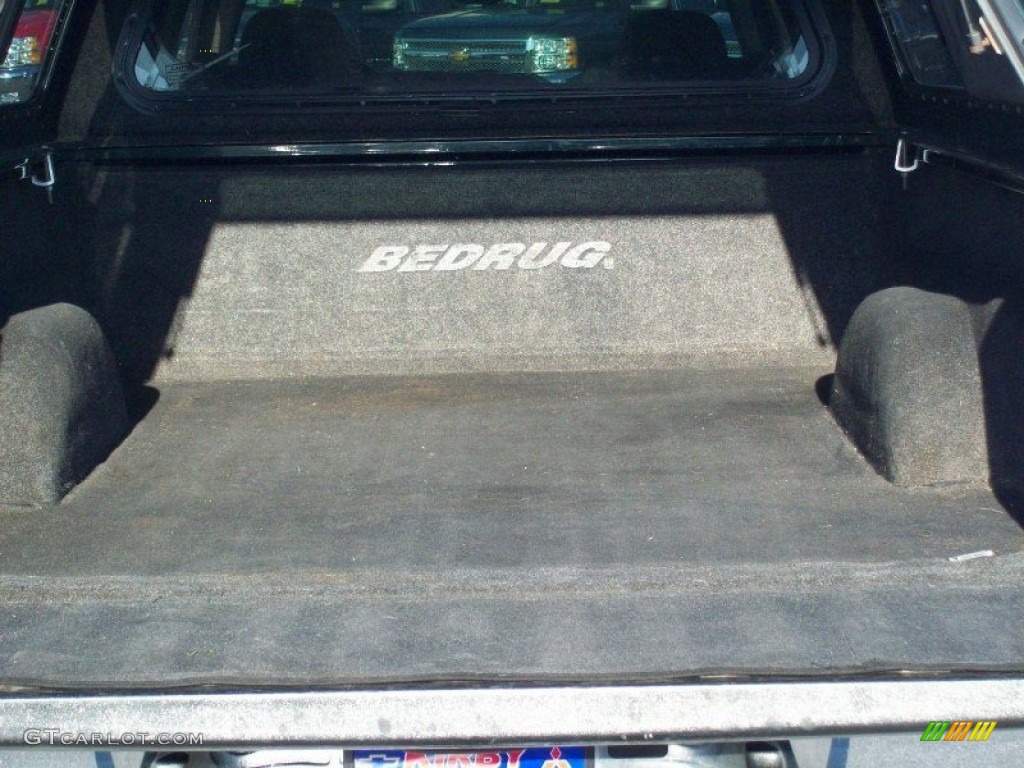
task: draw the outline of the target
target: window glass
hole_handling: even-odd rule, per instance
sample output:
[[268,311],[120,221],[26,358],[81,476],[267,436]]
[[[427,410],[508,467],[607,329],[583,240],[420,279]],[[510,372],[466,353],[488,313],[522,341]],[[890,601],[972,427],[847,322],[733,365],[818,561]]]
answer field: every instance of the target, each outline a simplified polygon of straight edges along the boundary
[[798,0],[167,0],[154,8],[132,60],[136,84],[155,94],[213,98],[222,94],[384,97],[427,92],[461,96],[508,91],[590,91],[687,85],[709,91],[786,85],[812,74],[817,48]]
[[900,50],[902,60],[915,80],[922,85],[941,87],[961,87],[962,82],[939,26],[929,0],[885,0],[884,6],[891,34]]
[[15,25],[11,42],[0,66],[0,104],[20,103],[31,97],[39,80],[47,54],[52,44],[61,0],[25,0]]

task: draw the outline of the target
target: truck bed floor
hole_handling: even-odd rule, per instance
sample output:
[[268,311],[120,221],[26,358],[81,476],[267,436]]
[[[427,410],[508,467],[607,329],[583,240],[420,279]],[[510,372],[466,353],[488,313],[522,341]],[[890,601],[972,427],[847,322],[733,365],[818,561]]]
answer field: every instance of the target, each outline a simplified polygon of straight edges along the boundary
[[[815,368],[532,374],[165,384],[155,405],[113,455],[55,509],[0,509],[0,672],[5,679],[43,685],[281,684],[474,679],[629,679],[729,673],[749,675],[1012,668],[1023,658],[1024,566],[1022,530],[985,488],[899,489],[877,476],[845,439],[815,394]],[[992,549],[994,556],[951,563],[951,556]]]

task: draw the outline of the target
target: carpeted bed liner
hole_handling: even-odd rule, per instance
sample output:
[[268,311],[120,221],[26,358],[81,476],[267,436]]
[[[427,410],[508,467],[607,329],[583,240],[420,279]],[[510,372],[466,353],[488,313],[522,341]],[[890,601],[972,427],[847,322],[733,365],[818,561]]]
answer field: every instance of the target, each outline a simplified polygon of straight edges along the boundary
[[[907,669],[1015,667],[1024,651],[1017,625],[1024,609],[1022,531],[985,488],[898,489],[874,474],[839,431],[814,393],[821,369],[774,369],[528,374],[165,384],[154,407],[112,457],[55,509],[0,511],[0,612],[0,678],[50,684],[344,683],[385,679],[684,676],[707,673],[786,674]],[[996,556],[951,563],[950,557],[989,548]]]

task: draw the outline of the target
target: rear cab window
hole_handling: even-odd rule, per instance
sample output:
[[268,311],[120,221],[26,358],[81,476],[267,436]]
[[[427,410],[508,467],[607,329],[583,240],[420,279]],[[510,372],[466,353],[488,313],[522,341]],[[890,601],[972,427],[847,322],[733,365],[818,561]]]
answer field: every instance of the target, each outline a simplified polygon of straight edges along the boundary
[[814,78],[821,66],[821,43],[801,0],[290,0],[167,0],[141,9],[121,81],[142,102],[224,103],[250,97],[266,102],[297,96],[365,102],[417,96],[493,99],[508,95],[600,95],[636,91],[697,91],[702,93],[785,92]]

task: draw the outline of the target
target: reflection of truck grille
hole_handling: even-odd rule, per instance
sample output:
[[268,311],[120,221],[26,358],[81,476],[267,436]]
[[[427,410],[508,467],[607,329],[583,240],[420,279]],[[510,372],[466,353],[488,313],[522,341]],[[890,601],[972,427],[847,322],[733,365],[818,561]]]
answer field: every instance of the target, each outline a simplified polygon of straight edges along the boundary
[[479,41],[419,40],[399,41],[402,52],[402,64],[399,68],[410,71],[441,72],[478,72],[527,73],[526,40]]

